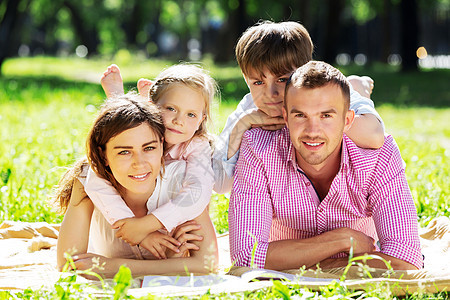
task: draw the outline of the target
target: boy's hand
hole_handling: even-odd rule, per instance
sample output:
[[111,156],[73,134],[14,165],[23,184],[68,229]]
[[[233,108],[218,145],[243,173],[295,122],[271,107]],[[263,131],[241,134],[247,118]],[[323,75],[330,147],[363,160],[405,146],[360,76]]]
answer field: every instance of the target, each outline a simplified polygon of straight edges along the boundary
[[265,130],[277,130],[281,129],[286,125],[282,116],[272,117],[268,115],[259,109],[256,109],[243,116],[242,120],[248,124],[249,124],[247,129],[252,128],[260,127]]
[[112,226],[113,229],[118,229],[117,234],[116,232],[116,237],[123,240],[133,246],[138,244],[142,242],[145,237],[149,234],[146,224],[143,218],[139,218],[133,217],[135,218],[127,218],[116,221]]
[[180,253],[179,247],[181,246],[181,243],[174,238],[166,234],[162,233],[158,231],[156,231],[147,235],[142,241],[140,245],[152,253],[156,258],[161,259],[167,259],[166,253],[166,249],[170,249],[175,253]]

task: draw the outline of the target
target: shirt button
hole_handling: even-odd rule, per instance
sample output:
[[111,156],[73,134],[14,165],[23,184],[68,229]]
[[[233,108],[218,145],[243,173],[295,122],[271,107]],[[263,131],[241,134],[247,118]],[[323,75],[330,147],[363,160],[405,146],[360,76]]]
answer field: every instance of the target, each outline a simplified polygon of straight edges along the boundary
[[306,186],[310,186],[311,185],[309,181],[308,183],[307,181]]

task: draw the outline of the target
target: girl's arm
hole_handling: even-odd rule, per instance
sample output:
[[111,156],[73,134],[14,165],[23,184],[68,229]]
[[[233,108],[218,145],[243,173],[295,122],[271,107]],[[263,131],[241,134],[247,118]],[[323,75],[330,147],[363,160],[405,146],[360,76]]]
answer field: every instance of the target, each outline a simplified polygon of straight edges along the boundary
[[[200,215],[210,202],[214,180],[214,176],[211,164],[211,157],[212,151],[208,141],[201,138],[194,138],[187,147],[186,152],[186,169],[184,177],[174,179],[181,183],[181,190],[176,190],[172,192],[175,196],[167,203],[151,212],[164,226],[169,232],[179,225]],[[178,176],[183,176],[181,171]]]
[[57,264],[60,269],[63,267],[66,262],[64,255],[65,252],[69,252],[69,254],[73,255],[87,252],[88,245],[90,224],[94,206],[85,193],[82,185],[79,180],[75,180],[72,191],[71,199],[60,228],[57,246]]
[[193,241],[200,249],[196,251],[191,251],[191,256],[184,258],[176,258],[161,260],[137,260],[117,258],[107,258],[91,254],[82,254],[74,257],[75,265],[80,269],[87,269],[93,266],[92,257],[100,257],[100,264],[105,261],[104,270],[93,269],[107,278],[113,277],[121,265],[125,265],[130,268],[133,276],[142,276],[151,274],[155,275],[170,274],[186,275],[186,271],[190,273],[201,274],[206,274],[217,271],[218,263],[218,254],[217,241],[214,229],[206,208],[199,217],[195,218],[196,222],[201,225],[201,229],[191,232],[197,235],[203,236],[203,241]]
[[110,182],[100,177],[89,167],[87,176],[84,185],[84,190],[98,210],[102,213],[105,218],[111,225],[121,219],[134,217],[134,214],[124,201],[120,195]]

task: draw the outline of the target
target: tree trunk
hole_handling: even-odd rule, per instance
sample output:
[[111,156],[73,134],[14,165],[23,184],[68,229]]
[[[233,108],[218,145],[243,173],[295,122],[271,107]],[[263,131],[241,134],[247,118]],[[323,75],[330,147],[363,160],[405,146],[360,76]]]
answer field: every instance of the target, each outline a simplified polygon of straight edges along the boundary
[[413,71],[418,70],[417,64],[417,60],[416,51],[418,47],[418,37],[419,33],[417,4],[416,0],[402,0],[400,4],[401,12],[401,47],[402,67],[402,71]]
[[391,20],[391,9],[392,7],[391,0],[383,0],[383,9],[381,14],[382,30],[382,48],[381,59],[383,62],[387,62],[388,58],[388,57],[391,53],[391,25],[392,27]]
[[0,76],[1,74],[1,68],[4,61],[11,53],[10,44],[11,35],[14,28],[19,15],[18,7],[20,2],[19,0],[9,0],[6,5],[6,9],[2,20],[0,24],[0,45],[2,45],[0,48]]
[[323,54],[324,52],[323,60],[331,64],[333,64],[337,55],[340,29],[340,16],[343,9],[343,0],[327,0],[327,5],[328,9],[327,13],[325,38],[324,45]]
[[87,28],[85,19],[84,21],[81,15],[83,15],[79,8],[68,0],[66,0],[62,3],[68,8],[71,13],[71,17],[72,23],[74,27],[78,37],[81,43],[88,48],[88,55],[97,54],[98,52],[99,39],[97,30],[94,28]]

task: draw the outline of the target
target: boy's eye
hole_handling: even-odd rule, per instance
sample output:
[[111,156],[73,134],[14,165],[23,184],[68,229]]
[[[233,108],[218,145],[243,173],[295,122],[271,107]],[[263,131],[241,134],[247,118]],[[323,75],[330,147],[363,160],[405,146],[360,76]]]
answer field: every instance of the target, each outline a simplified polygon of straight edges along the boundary
[[279,78],[278,81],[282,83],[284,83],[288,81],[288,78],[282,77],[284,78]]
[[261,85],[264,83],[261,81],[256,81],[255,80],[254,85]]
[[118,153],[120,155],[126,155],[130,153],[131,152],[127,150],[123,150]]

